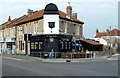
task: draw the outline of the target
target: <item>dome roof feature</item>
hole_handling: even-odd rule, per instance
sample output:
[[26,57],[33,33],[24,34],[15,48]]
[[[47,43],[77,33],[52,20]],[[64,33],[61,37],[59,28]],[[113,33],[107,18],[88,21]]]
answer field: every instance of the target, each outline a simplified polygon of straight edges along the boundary
[[60,14],[58,12],[58,8],[55,4],[51,3],[47,5],[46,6],[44,10],[44,14]]

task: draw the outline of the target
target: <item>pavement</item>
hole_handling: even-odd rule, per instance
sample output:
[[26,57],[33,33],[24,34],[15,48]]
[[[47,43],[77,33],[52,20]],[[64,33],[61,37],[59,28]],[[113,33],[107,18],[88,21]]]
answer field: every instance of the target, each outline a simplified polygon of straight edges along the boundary
[[46,62],[98,62],[105,61],[114,60],[118,60],[118,58],[119,54],[112,55],[112,56],[108,58],[108,56],[95,57],[89,58],[79,58],[69,59],[65,58],[67,59],[57,58],[48,58],[44,59],[46,58],[35,57],[23,55],[19,55],[7,54],[3,54],[2,57],[14,60],[28,61],[33,61]]

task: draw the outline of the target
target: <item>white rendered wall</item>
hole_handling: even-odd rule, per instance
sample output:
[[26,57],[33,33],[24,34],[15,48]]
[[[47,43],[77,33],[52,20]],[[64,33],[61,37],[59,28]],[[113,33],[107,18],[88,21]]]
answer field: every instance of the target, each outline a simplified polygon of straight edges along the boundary
[[107,45],[107,42],[102,38],[94,38],[95,41],[100,41],[98,42],[104,45]]
[[[43,34],[55,34],[59,34],[59,15],[44,15],[44,21],[43,30]],[[55,22],[55,26],[56,27],[52,28],[52,33],[51,32],[51,28],[49,28],[48,23],[49,22]]]
[[101,38],[98,40],[101,44],[106,45],[107,45],[107,42],[102,38]]

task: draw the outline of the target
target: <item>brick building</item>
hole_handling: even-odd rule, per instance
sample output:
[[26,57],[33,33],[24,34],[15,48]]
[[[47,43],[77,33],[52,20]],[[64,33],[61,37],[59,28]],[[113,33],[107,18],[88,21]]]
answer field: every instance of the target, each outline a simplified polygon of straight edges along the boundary
[[[19,53],[20,54],[25,54],[26,52],[26,44],[24,40],[24,34],[40,35],[45,34],[62,34],[69,35],[67,34],[73,35],[73,40],[83,39],[83,24],[85,23],[77,19],[77,13],[72,13],[72,8],[69,2],[68,5],[66,8],[66,13],[59,10],[55,4],[51,3],[45,6],[45,9],[40,10],[38,11],[34,11],[30,9],[28,9],[27,14],[24,15],[18,18],[16,18],[12,20],[10,16],[9,15],[8,21],[0,25],[0,48],[1,52],[7,52],[7,50],[14,53],[15,52]],[[50,28],[48,27],[48,23],[54,23],[55,25],[55,27],[54,28]],[[30,52],[30,43],[28,43],[29,47],[28,45],[28,52]]]
[[99,32],[98,28],[97,30],[96,28],[96,33],[95,37],[94,37],[96,41],[98,41],[102,44],[106,46],[110,47],[114,49],[114,52],[118,52],[116,51],[120,50],[120,30],[116,29],[111,29],[113,30],[106,29],[106,31],[104,32]]
[[108,29],[104,32],[100,32],[98,31],[100,30],[96,29],[96,33],[95,38],[106,37],[110,36],[113,37],[117,37],[117,39],[120,35],[120,30],[116,29],[110,30]]

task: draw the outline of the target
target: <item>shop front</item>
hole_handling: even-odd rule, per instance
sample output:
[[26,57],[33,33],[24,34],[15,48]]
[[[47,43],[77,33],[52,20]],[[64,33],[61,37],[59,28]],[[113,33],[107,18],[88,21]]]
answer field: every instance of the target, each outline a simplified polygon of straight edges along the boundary
[[5,53],[9,54],[10,53],[14,53],[15,51],[15,38],[0,38],[0,51],[1,53]]
[[44,34],[40,35],[32,35],[30,38],[30,55],[33,56],[37,56],[46,57],[44,56],[49,57],[61,57],[61,53],[64,52],[71,52],[72,50],[72,35],[58,34]]

